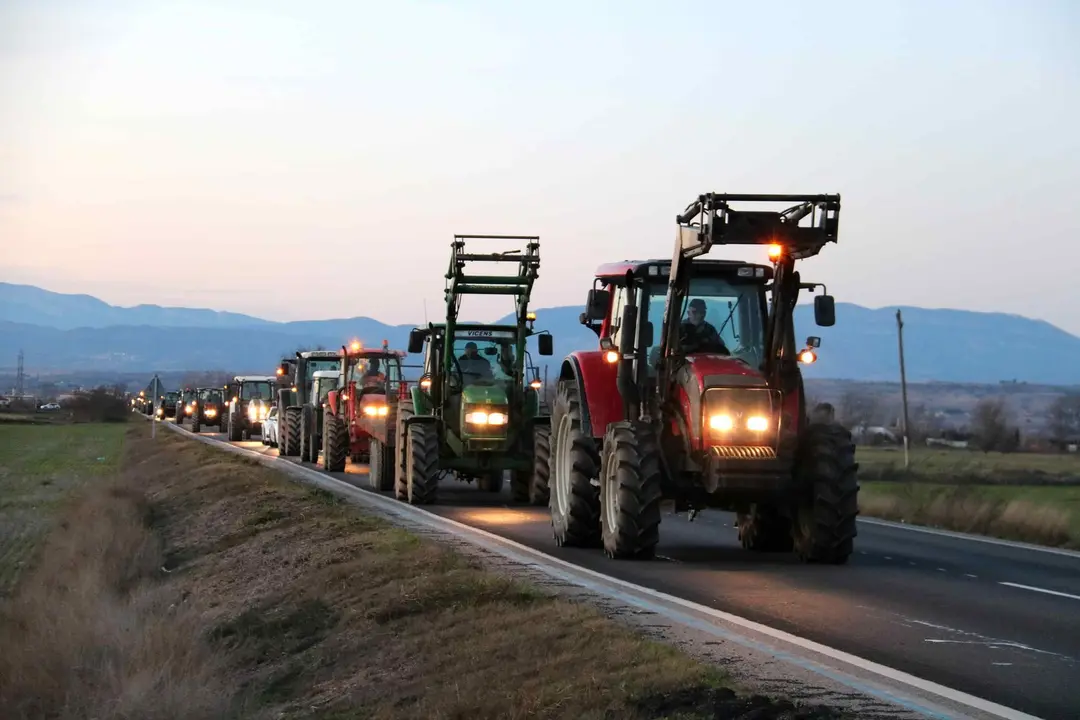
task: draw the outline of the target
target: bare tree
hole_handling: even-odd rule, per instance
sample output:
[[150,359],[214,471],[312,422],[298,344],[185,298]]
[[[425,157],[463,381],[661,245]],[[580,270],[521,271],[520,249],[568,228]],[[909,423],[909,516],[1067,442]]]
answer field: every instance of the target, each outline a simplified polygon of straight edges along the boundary
[[880,399],[868,392],[853,387],[849,387],[844,390],[839,402],[839,414],[841,422],[850,429],[869,426],[879,421],[882,414],[882,409]]
[[1009,452],[1016,449],[1019,443],[1018,429],[1009,427],[1008,418],[1008,410],[1004,398],[983,398],[975,407],[972,414],[971,430],[977,447],[985,452],[996,450],[1003,452]]
[[1054,401],[1049,410],[1049,428],[1053,439],[1059,441],[1070,440],[1080,436],[1080,394],[1073,393],[1060,396]]

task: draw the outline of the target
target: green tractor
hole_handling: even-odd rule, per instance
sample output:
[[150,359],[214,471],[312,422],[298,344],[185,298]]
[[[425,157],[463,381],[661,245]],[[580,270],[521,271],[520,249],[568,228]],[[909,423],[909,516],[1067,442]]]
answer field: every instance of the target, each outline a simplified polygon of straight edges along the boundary
[[278,384],[278,421],[279,451],[282,456],[299,456],[302,462],[317,462],[320,448],[321,429],[323,418],[322,406],[329,391],[337,387],[337,379],[341,374],[342,354],[341,350],[310,350],[297,352],[294,358],[284,358],[277,372]]
[[[536,334],[539,354],[549,356],[553,353],[552,335],[532,329],[535,316],[527,307],[540,264],[538,238],[517,236],[454,236],[445,292],[447,309],[446,322],[410,331],[408,352],[425,354],[423,375],[400,406],[397,421],[397,458],[394,488],[396,497],[412,504],[434,504],[440,479],[451,472],[464,481],[476,481],[480,491],[500,492],[505,471],[510,470],[513,500],[540,506],[548,504],[548,470],[550,417],[541,405],[539,373],[527,361],[527,339]],[[503,325],[463,323],[457,317],[463,295],[509,295],[515,299],[516,323]],[[497,253],[467,253],[466,240],[525,240],[526,248]],[[493,275],[467,274],[465,268],[468,263],[516,263],[516,274]]]

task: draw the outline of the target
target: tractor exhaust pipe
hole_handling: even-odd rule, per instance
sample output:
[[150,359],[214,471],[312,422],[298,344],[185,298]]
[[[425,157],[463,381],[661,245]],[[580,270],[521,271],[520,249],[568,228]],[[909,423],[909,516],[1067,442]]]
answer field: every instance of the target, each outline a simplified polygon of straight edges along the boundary
[[624,408],[624,419],[630,420],[639,418],[640,398],[634,376],[634,357],[638,310],[636,304],[626,304],[623,309],[619,350],[620,357],[616,380],[617,389],[623,400]]

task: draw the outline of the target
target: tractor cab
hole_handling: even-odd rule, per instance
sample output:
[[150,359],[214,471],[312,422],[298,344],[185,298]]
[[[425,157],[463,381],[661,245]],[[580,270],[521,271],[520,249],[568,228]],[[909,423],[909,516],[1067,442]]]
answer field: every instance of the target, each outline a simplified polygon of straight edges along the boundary
[[329,393],[333,390],[337,389],[340,381],[340,373],[335,370],[320,370],[313,373],[312,383],[310,391],[310,396],[312,400],[312,404],[320,408],[325,406]]

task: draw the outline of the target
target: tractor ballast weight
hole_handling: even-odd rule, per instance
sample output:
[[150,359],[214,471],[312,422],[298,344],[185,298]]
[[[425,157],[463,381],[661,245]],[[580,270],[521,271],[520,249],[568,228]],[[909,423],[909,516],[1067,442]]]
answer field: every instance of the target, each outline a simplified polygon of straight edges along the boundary
[[296,352],[294,357],[283,359],[276,373],[276,382],[278,406],[278,421],[279,449],[282,456],[299,456],[303,462],[317,462],[319,447],[316,441],[322,418],[318,416],[313,396],[314,374],[321,371],[340,371],[342,355],[339,350],[309,350]]
[[[419,382],[409,388],[409,398],[399,404],[396,426],[395,496],[414,504],[435,503],[438,481],[450,471],[465,481],[476,480],[480,490],[499,492],[505,471],[510,470],[514,500],[540,505],[547,503],[547,470],[549,418],[540,408],[538,372],[526,362],[528,338],[536,334],[540,355],[552,355],[552,335],[534,330],[535,314],[529,311],[529,302],[540,264],[539,240],[536,236],[454,235],[445,286],[446,322],[412,330],[409,339],[409,353],[424,353],[424,370]],[[515,323],[506,325],[463,323],[457,318],[464,295],[510,295],[515,301]],[[524,248],[492,253],[474,253],[465,247],[486,240],[509,240],[524,244]],[[476,264],[516,265],[516,271],[502,274],[481,274],[468,271]]]
[[[799,362],[814,362],[820,339],[812,336],[801,351],[795,344],[793,313],[800,290],[820,287],[800,280],[794,261],[816,255],[828,242],[837,242],[839,195],[725,195],[703,194],[678,217],[673,259],[612,263],[599,268],[580,320],[600,337],[599,350],[573,352],[562,362],[552,420],[553,472],[560,468],[567,475],[552,482],[551,511],[554,536],[560,545],[603,545],[609,557],[652,558],[659,538],[660,501],[673,499],[677,511],[717,507],[737,512],[741,545],[751,550],[793,550],[806,562],[844,563],[852,552],[857,510],[857,469],[850,433],[835,423],[807,412]],[[768,245],[769,266],[734,261],[697,259],[716,245]],[[823,327],[836,323],[833,297],[815,296],[815,321]],[[783,211],[734,210],[730,203],[778,203],[795,203]],[[711,307],[720,329],[705,320]]]
[[327,395],[323,426],[323,462],[326,470],[343,473],[347,460],[369,463],[368,480],[371,488],[377,490],[392,490],[394,481],[394,449],[396,445],[396,423],[398,406],[408,390],[402,371],[404,352],[391,350],[385,340],[380,348],[364,348],[358,341],[350,347],[342,347],[342,376],[338,387]]

